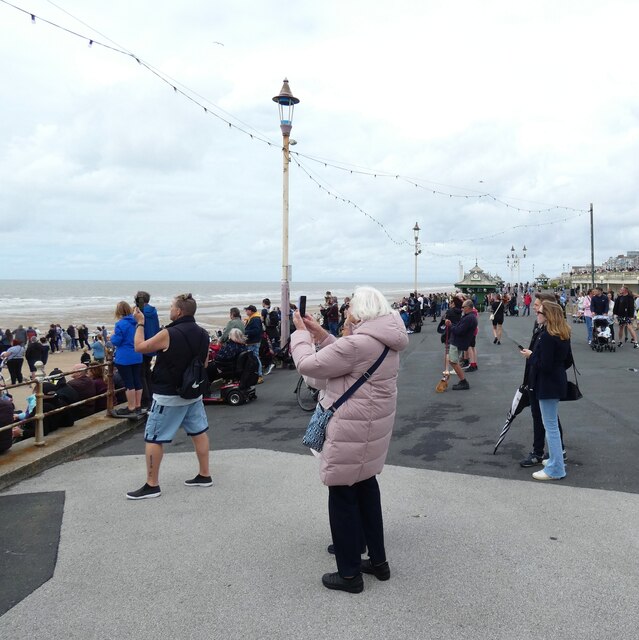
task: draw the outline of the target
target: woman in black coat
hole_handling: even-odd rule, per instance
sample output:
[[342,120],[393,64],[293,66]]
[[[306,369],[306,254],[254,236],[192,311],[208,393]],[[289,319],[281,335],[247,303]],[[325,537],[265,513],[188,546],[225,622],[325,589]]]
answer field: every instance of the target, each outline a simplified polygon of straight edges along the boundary
[[529,359],[529,386],[534,392],[538,400],[548,444],[549,458],[544,463],[545,469],[532,474],[535,480],[559,480],[566,476],[562,444],[558,424],[558,402],[566,396],[567,386],[566,369],[573,365],[570,341],[570,328],[563,315],[563,310],[559,304],[544,300],[537,313],[537,323],[545,326],[533,351],[526,349],[521,351],[522,355]]

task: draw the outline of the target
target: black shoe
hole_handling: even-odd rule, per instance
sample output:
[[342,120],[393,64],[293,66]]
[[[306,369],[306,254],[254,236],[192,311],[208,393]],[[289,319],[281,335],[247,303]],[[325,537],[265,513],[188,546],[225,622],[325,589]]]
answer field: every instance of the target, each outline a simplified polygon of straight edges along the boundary
[[468,367],[467,371],[472,372],[476,371],[478,370],[478,366],[476,364],[472,364]]
[[[329,546],[328,544],[327,551],[328,553],[334,555],[335,553],[335,549],[334,544],[330,544]],[[360,555],[363,555],[366,551],[366,546],[364,546],[360,552]]]
[[347,579],[340,576],[338,572],[333,573],[327,573],[322,576],[322,582],[325,587],[329,589],[345,591],[351,593],[359,593],[363,591],[364,587],[363,579],[361,573],[351,578]]
[[161,494],[160,485],[153,487],[145,483],[145,485],[139,489],[135,491],[127,492],[126,497],[132,500],[139,500],[149,498],[158,498]]
[[500,340],[497,340],[497,344],[500,345],[501,345],[501,344]]
[[192,479],[186,481],[183,483],[187,486],[200,487],[209,487],[213,485],[211,476],[203,476],[199,474]]
[[526,458],[520,461],[520,466],[526,468],[536,466],[541,466],[542,464],[543,455],[539,456],[532,452],[531,451]]
[[496,337],[495,336],[493,343],[493,344],[497,344],[497,340],[498,341]]
[[112,411],[113,417],[120,418],[136,419],[141,416],[135,410],[131,410],[127,407],[119,409]]
[[467,380],[463,379],[458,383],[452,386],[453,391],[454,390],[467,390],[470,388],[469,384]]
[[363,573],[375,575],[376,578],[381,581],[385,581],[389,579],[391,575],[389,565],[387,561],[379,565],[373,565],[370,559],[364,559],[361,564],[361,570]]

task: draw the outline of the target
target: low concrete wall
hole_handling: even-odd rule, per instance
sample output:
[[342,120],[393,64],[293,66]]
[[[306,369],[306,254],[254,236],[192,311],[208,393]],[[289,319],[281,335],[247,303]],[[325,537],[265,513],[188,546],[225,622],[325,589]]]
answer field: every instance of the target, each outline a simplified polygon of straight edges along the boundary
[[40,473],[47,469],[80,456],[94,448],[118,436],[135,428],[144,422],[144,418],[137,420],[124,419],[109,417],[104,412],[76,421],[73,427],[61,428],[47,435],[45,446],[35,446],[33,438],[15,444],[7,451],[0,455],[0,490]]

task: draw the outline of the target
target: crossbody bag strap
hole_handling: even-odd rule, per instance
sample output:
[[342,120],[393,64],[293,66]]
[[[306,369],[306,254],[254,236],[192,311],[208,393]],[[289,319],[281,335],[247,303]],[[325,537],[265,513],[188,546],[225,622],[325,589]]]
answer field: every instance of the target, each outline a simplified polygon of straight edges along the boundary
[[386,346],[383,352],[373,365],[348,389],[344,393],[338,400],[336,400],[330,408],[330,410],[335,411],[367,381],[381,364],[390,350],[388,346]]

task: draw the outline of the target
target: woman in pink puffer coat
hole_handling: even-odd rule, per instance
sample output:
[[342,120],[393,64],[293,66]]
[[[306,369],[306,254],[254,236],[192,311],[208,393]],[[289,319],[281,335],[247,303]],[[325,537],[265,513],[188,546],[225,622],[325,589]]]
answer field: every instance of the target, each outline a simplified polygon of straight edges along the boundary
[[[395,419],[399,354],[408,344],[407,332],[399,315],[393,311],[382,293],[372,287],[359,287],[351,300],[342,338],[333,337],[308,315],[303,319],[296,312],[293,319],[297,330],[291,335],[291,351],[299,373],[311,378],[324,392],[320,402],[325,409],[331,406],[379,357],[387,346],[391,349],[384,360],[368,381],[336,411],[328,424],[325,442],[320,457],[320,478],[329,488],[329,516],[338,572],[324,575],[322,580],[325,587],[357,593],[363,590],[362,572],[374,574],[380,580],[389,579],[390,573],[385,553],[380,495],[376,477],[383,469]],[[369,551],[369,559],[361,561],[362,531]],[[314,342],[320,347],[316,352]]]

